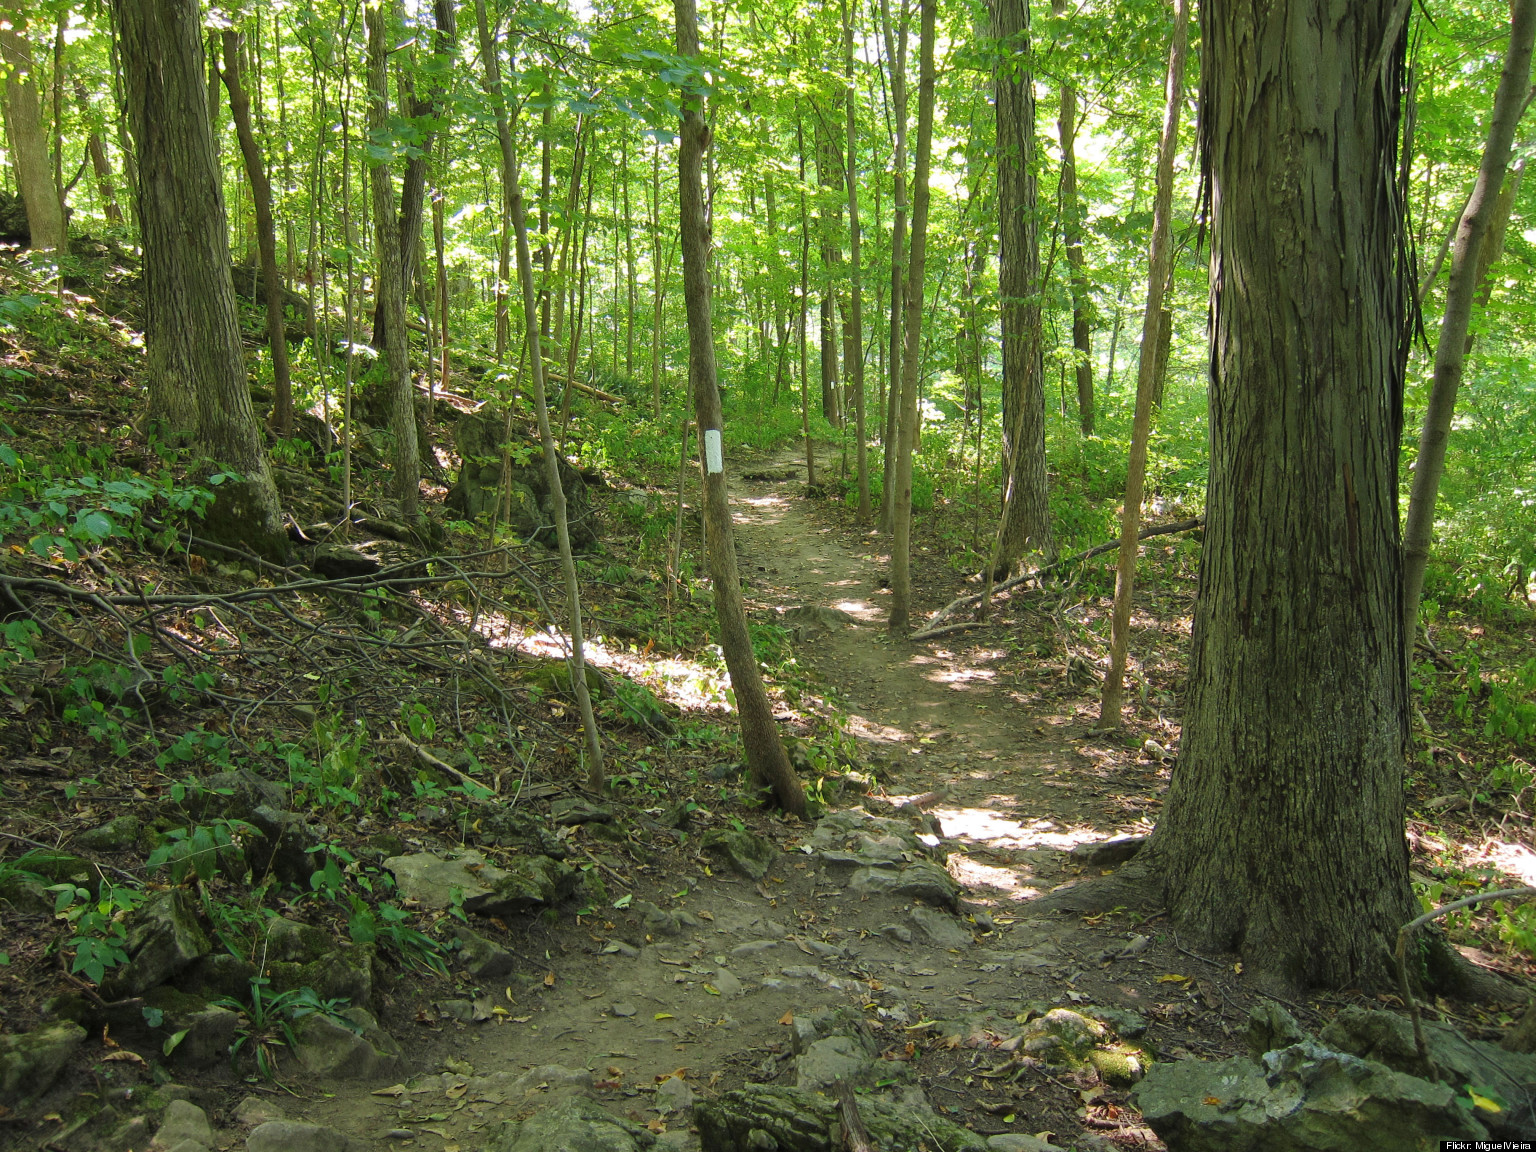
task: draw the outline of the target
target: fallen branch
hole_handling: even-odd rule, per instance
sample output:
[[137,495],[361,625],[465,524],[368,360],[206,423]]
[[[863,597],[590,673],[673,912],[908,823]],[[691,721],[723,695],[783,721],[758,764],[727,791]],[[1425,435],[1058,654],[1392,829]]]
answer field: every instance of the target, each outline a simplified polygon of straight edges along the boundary
[[567,384],[579,391],[615,405],[622,405],[627,402],[623,397],[605,391],[582,381],[569,378],[560,373],[546,370],[546,376],[550,379],[563,384]]
[[[431,770],[439,772],[457,779],[467,788],[484,792],[494,792],[494,789],[488,788],[486,784],[452,766],[406,736],[400,735],[392,741],[411,751],[424,766]],[[467,793],[467,798],[474,798],[474,791]]]
[[843,1130],[843,1146],[846,1152],[874,1152],[874,1146],[861,1117],[853,1090],[846,1080],[838,1080],[835,1085],[835,1091],[838,1102],[840,1118]]
[[[994,595],[1011,589],[1032,580],[1038,580],[1068,566],[1079,563],[1118,548],[1120,540],[1116,539],[1078,553],[1037,569],[1022,573],[994,586],[992,591]],[[973,608],[982,601],[982,593],[961,596],[933,615],[923,629],[908,636],[909,640],[921,640],[944,634],[939,628],[950,618],[967,609]],[[1145,527],[1138,532],[1138,540],[1197,529],[1205,525],[1204,515],[1164,525]]]

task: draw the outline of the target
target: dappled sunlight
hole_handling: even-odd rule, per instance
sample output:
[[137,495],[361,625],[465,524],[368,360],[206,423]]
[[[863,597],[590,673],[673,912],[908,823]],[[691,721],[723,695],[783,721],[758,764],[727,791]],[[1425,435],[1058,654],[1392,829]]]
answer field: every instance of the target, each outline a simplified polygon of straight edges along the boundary
[[1088,826],[1064,826],[1051,819],[1016,820],[990,808],[963,808],[937,807],[930,810],[942,825],[946,838],[963,840],[997,849],[1025,850],[1035,848],[1070,849],[1078,844],[1103,838],[1103,833]]
[[948,861],[948,871],[959,883],[969,888],[988,888],[1010,892],[1017,892],[1025,888],[1023,875],[1017,870],[982,863],[963,853],[952,853]]
[[1528,886],[1536,886],[1536,852],[1526,845],[1489,838],[1466,862],[1471,865],[1487,865],[1498,869]]

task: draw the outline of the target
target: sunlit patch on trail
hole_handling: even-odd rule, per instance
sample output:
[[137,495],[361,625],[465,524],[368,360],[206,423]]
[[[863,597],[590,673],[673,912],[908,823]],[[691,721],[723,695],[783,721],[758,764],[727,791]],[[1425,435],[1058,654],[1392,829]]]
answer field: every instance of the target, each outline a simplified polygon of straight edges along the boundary
[[1521,844],[1491,839],[1485,842],[1479,855],[1468,862],[1473,864],[1484,862],[1520,880],[1522,884],[1529,886],[1536,885],[1536,851]]
[[963,853],[951,853],[948,862],[948,872],[961,884],[969,888],[988,888],[1016,894],[1026,890],[1034,894],[1039,894],[1037,889],[1026,889],[1023,876],[1016,870],[983,863]]
[[1102,838],[1102,833],[1086,826],[1063,826],[1054,820],[1042,819],[1023,821],[1013,819],[991,808],[965,808],[937,807],[930,810],[939,819],[947,839],[961,839],[996,849],[1026,849],[1044,847],[1066,850],[1084,842]]

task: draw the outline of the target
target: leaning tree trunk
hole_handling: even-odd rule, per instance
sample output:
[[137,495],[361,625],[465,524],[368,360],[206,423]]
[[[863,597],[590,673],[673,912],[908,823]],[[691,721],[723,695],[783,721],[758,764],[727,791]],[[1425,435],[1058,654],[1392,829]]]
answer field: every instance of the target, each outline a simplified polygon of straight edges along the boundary
[[[395,493],[403,517],[408,523],[418,518],[420,463],[406,324],[406,302],[400,232],[395,207],[393,183],[387,162],[374,162],[370,171],[376,243],[377,280],[376,297],[384,318],[385,346],[384,354],[390,405],[390,426],[394,441],[393,463]],[[369,54],[369,128],[381,136],[389,130],[389,111],[387,89],[387,10],[371,6],[367,11]]]
[[1115,596],[1112,609],[1110,666],[1102,688],[1099,726],[1112,729],[1120,726],[1140,523],[1152,410],[1162,391],[1162,374],[1166,367],[1165,340],[1171,337],[1171,319],[1163,304],[1171,263],[1171,208],[1174,154],[1177,147],[1189,18],[1189,0],[1176,0],[1176,15],[1165,88],[1165,110],[1159,149],[1147,291],[1125,497],[1122,507]]
[[285,290],[278,271],[271,184],[252,124],[250,101],[242,80],[243,39],[240,32],[230,29],[222,32],[223,68],[221,76],[229,96],[230,108],[254,204],[260,265],[264,281],[265,317],[274,381],[273,422],[279,435],[286,439],[292,435],[294,418],[292,388],[288,357],[284,314]]
[[1163,877],[1170,923],[1195,950],[1239,953],[1250,973],[1294,987],[1390,987],[1388,944],[1417,910],[1409,882],[1403,780],[1408,711],[1397,498],[1400,431],[1410,283],[1396,173],[1406,37],[1391,22],[1395,6],[1367,0],[1311,0],[1259,9],[1243,0],[1209,0],[1200,6],[1203,47],[1201,128],[1212,203],[1209,494],[1181,755],[1149,853]]
[[34,250],[64,250],[68,243],[59,186],[55,183],[31,47],[26,35],[26,20],[8,3],[0,8],[9,26],[0,28],[0,56],[9,72],[3,84],[5,116],[20,193],[26,209],[31,238],[30,245]]
[[150,415],[174,433],[193,435],[210,462],[239,476],[221,483],[203,531],[273,557],[287,553],[287,543],[276,492],[255,419],[238,327],[225,216],[208,117],[200,11],[196,0],[116,0],[115,9],[121,41],[128,121],[137,145],[139,173],[138,193],[145,288]]
[[[806,797],[781,743],[747,627],[734,548],[729,498],[723,466],[722,415],[715,364],[708,266],[709,235],[701,173],[704,154],[712,141],[701,110],[702,97],[696,92],[684,92],[679,164],[680,228],[689,344],[689,375],[702,449],[706,552],[721,633],[721,644],[731,679],[742,730],[742,742],[752,777],[757,786],[771,788],[779,805],[799,817],[806,813]],[[678,54],[692,59],[699,53],[695,0],[674,0]]]
[[901,637],[908,631],[911,608],[911,576],[910,565],[913,457],[917,446],[918,386],[921,371],[926,249],[930,195],[929,180],[933,126],[935,89],[934,44],[937,0],[922,0],[919,57],[918,127],[914,163],[912,219],[904,302],[905,306],[903,364],[895,463],[891,571],[892,604],[888,624],[890,633]]
[[1034,161],[1035,107],[1030,60],[1027,0],[994,0],[994,23],[1001,48],[996,68],[1000,312],[1002,336],[1002,396],[1005,473],[1004,508],[986,578],[1001,578],[1029,548],[1051,557],[1056,549],[1050,521],[1045,454],[1043,330]]
[[1510,159],[1516,127],[1527,102],[1536,27],[1536,0],[1512,0],[1510,41],[1490,123],[1488,139],[1475,185],[1456,230],[1444,312],[1436,351],[1430,395],[1420,439],[1404,533],[1404,618],[1410,649],[1417,627],[1419,605],[1433,528],[1435,508],[1455,403],[1465,366],[1472,309],[1481,278],[1480,259]]

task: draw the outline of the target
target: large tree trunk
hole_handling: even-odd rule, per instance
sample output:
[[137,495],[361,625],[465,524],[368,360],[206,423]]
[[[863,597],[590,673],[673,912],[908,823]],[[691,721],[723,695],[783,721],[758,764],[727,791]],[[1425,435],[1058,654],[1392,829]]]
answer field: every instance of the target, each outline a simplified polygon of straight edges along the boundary
[[1189,0],[1176,0],[1176,15],[1165,88],[1165,110],[1158,155],[1153,230],[1149,253],[1148,287],[1143,320],[1136,399],[1124,503],[1121,514],[1121,532],[1111,630],[1111,665],[1103,683],[1099,725],[1106,728],[1118,728],[1120,722],[1141,514],[1152,410],[1161,397],[1168,342],[1171,337],[1171,315],[1163,304],[1171,263],[1171,209],[1174,153],[1177,147],[1189,18]]
[[223,68],[221,76],[229,95],[230,108],[254,202],[259,256],[264,284],[266,329],[273,371],[275,403],[273,421],[279,435],[286,439],[292,435],[294,414],[284,315],[285,291],[277,266],[276,237],[272,208],[272,192],[263,157],[253,130],[249,98],[242,80],[242,35],[231,29],[222,32]]
[[1365,0],[1302,0],[1287,7],[1257,8],[1241,0],[1202,3],[1202,134],[1212,197],[1210,483],[1181,755],[1150,852],[1166,883],[1166,908],[1184,943],[1198,950],[1239,952],[1250,972],[1297,988],[1390,986],[1389,942],[1417,910],[1408,877],[1403,778],[1408,716],[1397,491],[1409,280],[1396,175],[1405,38],[1392,20],[1396,6]]
[[917,444],[919,378],[921,374],[926,248],[930,194],[929,183],[934,113],[935,87],[934,44],[937,0],[922,0],[919,57],[918,127],[914,161],[912,222],[907,271],[905,277],[905,303],[903,365],[895,463],[891,571],[892,604],[888,626],[892,635],[905,635],[909,627],[911,606],[910,546],[911,542],[913,458]]
[[1465,365],[1472,308],[1485,270],[1481,267],[1486,238],[1497,212],[1500,191],[1510,159],[1515,130],[1527,100],[1536,27],[1536,0],[1512,0],[1510,41],[1489,127],[1489,135],[1475,185],[1456,230],[1445,306],[1435,358],[1431,390],[1421,434],[1405,528],[1404,617],[1410,647],[1417,628],[1419,604],[1433,529],[1435,508],[1455,403]]
[[150,417],[172,434],[194,435],[207,458],[241,477],[221,484],[203,530],[272,557],[286,554],[287,544],[276,493],[254,416],[238,327],[225,216],[208,117],[200,13],[196,0],[116,0],[115,9],[122,46],[128,120],[137,144],[140,179],[138,189],[145,288]]
[[[373,162],[370,171],[376,243],[376,297],[384,319],[384,355],[388,385],[390,426],[394,441],[393,461],[395,494],[404,520],[413,522],[418,514],[420,474],[417,433],[406,324],[406,283],[404,279],[400,229],[396,213],[393,183],[387,162]],[[387,82],[387,38],[388,10],[371,6],[367,11],[369,50],[369,130],[382,135],[388,131],[389,113]]]
[[[700,107],[703,98],[696,92],[684,93],[679,165],[679,212],[689,344],[689,376],[700,434],[706,551],[723,648],[740,719],[742,744],[754,783],[772,790],[776,801],[787,811],[803,817],[807,799],[782,746],[747,627],[734,548],[731,514],[723,460],[722,434],[723,422],[716,372],[708,264],[709,233],[700,168],[711,137]],[[678,54],[694,58],[699,52],[695,0],[674,0]]]
[[26,36],[26,20],[9,2],[0,8],[8,26],[0,28],[0,56],[10,72],[3,83],[6,122],[19,189],[27,212],[32,250],[63,250],[68,246],[60,191],[54,179],[31,45]]
[[993,18],[1000,46],[995,78],[998,144],[999,282],[1002,341],[1002,400],[1005,474],[1004,508],[988,572],[994,578],[1004,575],[1029,548],[1053,556],[1055,544],[1050,521],[1045,454],[1043,332],[1034,163],[1035,107],[1031,69],[1027,0],[994,0]]

